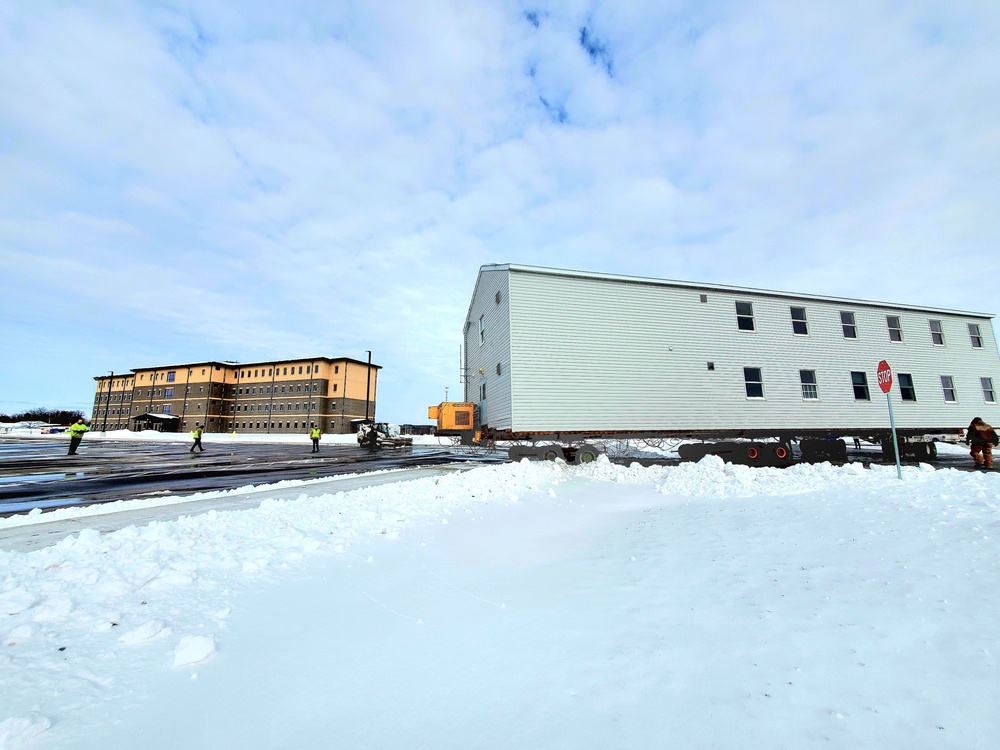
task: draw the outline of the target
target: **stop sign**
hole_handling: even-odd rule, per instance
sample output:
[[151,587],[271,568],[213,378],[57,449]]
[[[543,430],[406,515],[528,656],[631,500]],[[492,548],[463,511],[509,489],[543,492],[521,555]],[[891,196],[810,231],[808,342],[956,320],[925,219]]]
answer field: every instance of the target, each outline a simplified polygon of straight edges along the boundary
[[878,364],[877,371],[877,380],[882,392],[888,394],[892,387],[893,380],[891,368],[885,360],[883,360]]

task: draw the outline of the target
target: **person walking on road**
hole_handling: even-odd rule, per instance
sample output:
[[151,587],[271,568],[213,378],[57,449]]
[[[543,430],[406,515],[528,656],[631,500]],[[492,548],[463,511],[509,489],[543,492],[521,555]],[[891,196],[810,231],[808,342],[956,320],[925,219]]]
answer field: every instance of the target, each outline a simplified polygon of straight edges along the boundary
[[84,418],[81,418],[69,428],[70,438],[70,443],[68,455],[76,455],[76,452],[86,432],[89,431],[89,427],[85,424]]
[[321,435],[321,430],[313,422],[309,434],[313,444],[312,451],[314,453],[319,453],[319,446]]
[[196,424],[194,429],[190,434],[194,441],[192,446],[189,452],[194,452],[195,448],[199,448],[201,453],[205,451],[201,441],[203,432],[200,424]]
[[966,434],[966,441],[971,447],[970,454],[977,468],[989,470],[993,468],[992,447],[998,445],[998,437],[994,428],[983,421],[980,417],[976,417],[970,424]]

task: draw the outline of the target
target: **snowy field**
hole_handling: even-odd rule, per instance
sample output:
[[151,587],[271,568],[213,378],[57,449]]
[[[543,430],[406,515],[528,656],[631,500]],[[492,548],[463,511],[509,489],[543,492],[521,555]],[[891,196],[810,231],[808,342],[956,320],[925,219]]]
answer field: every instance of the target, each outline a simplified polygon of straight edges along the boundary
[[[259,508],[188,517],[102,534],[90,529],[34,553],[0,552],[0,749],[21,748],[632,748],[994,748],[1000,746],[1000,475],[904,466],[901,481],[894,467],[800,465],[785,470],[731,466],[712,456],[697,464],[653,468],[528,462],[486,466],[466,472],[329,494],[322,481],[302,483],[298,498],[266,500]],[[26,520],[0,518],[0,543],[5,529]]]

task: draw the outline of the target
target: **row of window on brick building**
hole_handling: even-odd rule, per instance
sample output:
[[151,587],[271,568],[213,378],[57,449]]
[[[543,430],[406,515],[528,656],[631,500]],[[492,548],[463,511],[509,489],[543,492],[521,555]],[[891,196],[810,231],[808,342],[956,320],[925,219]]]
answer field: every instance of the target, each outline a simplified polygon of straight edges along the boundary
[[[317,411],[317,403],[303,402],[299,403],[285,403],[273,404],[269,403],[257,404],[230,405],[229,410],[230,414],[238,412],[268,412]],[[154,404],[149,411],[153,413],[172,414],[172,404]],[[109,412],[111,414],[129,414],[131,410],[125,409],[120,410],[116,409]],[[184,411],[198,410],[202,409],[201,403],[196,403]],[[336,403],[331,401],[328,408],[331,412],[336,411]],[[135,407],[139,409],[143,407]]]
[[[265,368],[254,369],[251,376],[251,370],[243,370],[239,373],[242,378],[257,377],[269,377],[286,376],[290,374],[295,375],[296,366],[286,366],[279,368],[267,368],[265,373]],[[314,369],[312,365],[300,365],[297,369],[299,374],[313,375],[319,372],[319,365]],[[166,382],[176,382],[176,371],[168,371],[165,376]],[[339,365],[334,365],[334,374],[339,374]],[[201,368],[201,375],[205,375],[208,368]],[[146,374],[140,373],[139,379],[144,380]],[[189,377],[194,375],[194,370],[189,370]],[[216,365],[215,370],[221,370],[220,366]],[[157,379],[154,372],[153,380]],[[276,371],[281,369],[281,373]]]
[[[756,367],[743,367],[746,396],[753,399],[765,399],[765,387],[763,369]],[[798,371],[803,400],[820,400],[820,384],[815,370],[802,369]],[[850,381],[855,401],[871,401],[871,396],[867,374],[862,371],[851,371]],[[912,375],[907,373],[896,373],[901,401],[917,402],[917,392]],[[957,403],[960,397],[952,375],[940,375],[939,379],[942,397],[945,403]],[[979,377],[980,386],[983,402],[989,404],[997,403],[992,377]]]
[[[303,391],[302,384],[295,386],[279,386],[266,386],[238,388],[238,395],[272,395],[282,393],[298,393]],[[145,397],[149,397],[152,391],[152,398],[174,398],[174,388],[165,388],[163,389],[151,389],[147,391]],[[110,401],[127,401],[132,399],[132,393],[114,393],[110,394]],[[104,393],[98,395],[97,401],[109,401],[109,395]],[[315,382],[312,386],[312,392],[318,392],[319,386]],[[143,390],[136,391],[136,397],[144,397]],[[332,385],[332,392],[338,392],[338,383]],[[198,386],[198,393],[204,393],[204,386]],[[191,394],[191,386],[187,386],[187,393]],[[306,392],[310,387],[306,385]]]
[[[735,301],[737,328],[742,331],[756,331],[756,323],[752,302]],[[790,306],[791,331],[794,335],[809,336],[809,323],[806,307]],[[840,311],[839,316],[844,339],[855,340],[859,338],[858,327],[855,313],[850,311]],[[885,315],[888,341],[901,343],[905,340],[900,316],[894,315]],[[928,319],[928,331],[931,343],[936,346],[944,346],[946,342],[942,319]],[[971,345],[975,349],[983,348],[983,338],[980,325],[975,323],[966,323]]]

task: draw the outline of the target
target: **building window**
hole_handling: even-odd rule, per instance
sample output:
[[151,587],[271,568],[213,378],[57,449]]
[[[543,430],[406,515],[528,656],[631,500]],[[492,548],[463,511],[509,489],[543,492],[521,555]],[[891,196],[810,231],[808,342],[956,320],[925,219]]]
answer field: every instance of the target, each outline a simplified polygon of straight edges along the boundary
[[710,371],[714,371],[715,369],[715,363],[713,362],[707,362],[707,370]]
[[940,376],[940,377],[945,403],[953,403],[957,401],[956,393],[952,376]]
[[762,368],[744,367],[745,390],[747,398],[764,398],[764,392],[762,374]]
[[485,325],[484,316],[480,316],[479,321],[479,342],[481,346],[485,340]]
[[818,388],[815,370],[799,370],[800,380],[803,399],[818,399]]
[[791,307],[790,310],[793,332],[796,335],[808,335],[808,327],[805,307]]
[[979,325],[970,323],[968,326],[972,348],[983,348],[983,342]]
[[903,338],[902,339],[901,321],[899,316],[886,316],[887,325],[889,340],[893,342],[902,342]]
[[901,399],[904,401],[917,401],[912,375],[900,373],[898,377]]
[[753,307],[751,302],[744,302],[736,301],[735,304],[738,327],[739,330],[750,331],[755,331],[755,326],[753,312]]
[[932,338],[932,343],[937,346],[943,346],[945,342],[944,340],[942,322],[939,320],[930,320],[929,325]]
[[171,412],[171,405],[164,405],[162,411],[162,413],[166,414],[170,414]]
[[333,392],[337,392],[338,388],[338,384],[333,384]]
[[174,382],[175,380],[176,375],[176,371],[168,371],[167,376],[166,378],[167,382]]
[[995,395],[992,378],[988,377],[981,377],[980,380],[984,401],[987,403],[995,403]]
[[707,294],[700,294],[700,302],[702,303],[706,303],[708,302],[708,298]]
[[206,374],[206,369],[204,368],[202,368],[201,374],[204,375]]
[[303,367],[301,366],[299,366],[298,371],[299,374],[303,374]]
[[479,394],[480,401],[486,401],[486,384],[485,382],[481,384],[479,389],[480,395]]
[[857,329],[855,315],[853,312],[841,312],[840,315],[844,339],[857,339]]
[[338,374],[339,372],[339,365],[335,365],[334,370],[334,374]]
[[173,388],[166,388],[165,387],[164,392],[165,397],[170,398],[174,397],[173,396]]
[[855,372],[851,371],[851,376],[855,400],[870,400],[866,372]]

